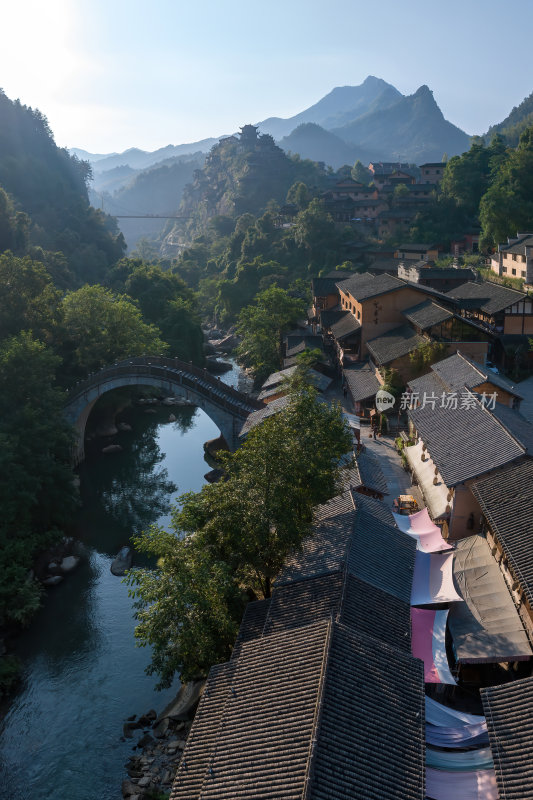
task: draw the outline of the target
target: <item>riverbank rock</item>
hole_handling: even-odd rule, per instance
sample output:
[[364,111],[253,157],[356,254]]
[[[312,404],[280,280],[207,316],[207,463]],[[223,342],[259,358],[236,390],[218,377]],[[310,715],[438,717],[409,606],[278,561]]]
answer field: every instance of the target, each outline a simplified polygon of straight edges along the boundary
[[113,453],[122,452],[123,448],[118,444],[111,444],[101,449],[103,454],[108,454]]
[[210,373],[215,374],[222,374],[229,371],[233,370],[233,365],[231,363],[218,360],[218,358],[213,356],[208,356],[206,359],[206,368]]
[[130,547],[125,546],[121,548],[111,565],[110,569],[112,574],[116,576],[123,576],[127,570],[131,568],[133,557],[133,553]]
[[132,430],[132,426],[127,423],[121,422],[117,424],[117,426],[118,430],[122,432],[131,432]]
[[215,468],[205,474],[204,478],[207,482],[212,484],[218,482],[223,476],[223,472],[220,468]]
[[153,408],[148,408],[143,412],[146,414],[155,414],[157,413],[155,409]]
[[212,458],[216,458],[216,453],[221,450],[228,451],[229,449],[228,445],[226,441],[222,435],[214,439],[210,440],[204,443],[204,449]]
[[66,573],[70,572],[77,567],[80,561],[80,558],[75,556],[68,556],[63,558],[59,566],[62,572]]
[[205,684],[205,680],[199,681],[191,681],[183,685],[180,689],[176,697],[165,708],[158,716],[157,723],[168,717],[172,721],[187,720],[192,716],[204,690]]
[[43,581],[43,585],[47,587],[49,587],[54,586],[58,584],[63,580],[63,576],[59,575],[53,575],[55,576],[50,576],[44,579]]
[[210,339],[208,343],[218,350],[222,351],[224,353],[228,353],[235,349],[239,343],[239,338],[233,334],[230,334],[220,339]]
[[177,418],[175,417],[177,416],[172,413],[171,413],[168,418],[168,421],[171,422],[175,422]]

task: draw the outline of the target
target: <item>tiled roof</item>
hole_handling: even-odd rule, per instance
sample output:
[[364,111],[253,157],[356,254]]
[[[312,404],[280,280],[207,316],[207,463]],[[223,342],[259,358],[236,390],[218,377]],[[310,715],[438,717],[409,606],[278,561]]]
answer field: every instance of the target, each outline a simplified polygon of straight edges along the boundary
[[329,325],[329,328],[332,334],[337,340],[341,340],[357,332],[361,327],[359,322],[351,312],[345,311],[342,317],[340,317]]
[[[271,374],[265,381],[262,386],[262,391],[267,391],[273,389],[279,388],[283,381],[290,378],[296,371],[297,367],[294,366]],[[332,379],[317,370],[311,369],[309,371],[309,379],[312,384],[317,387],[320,391],[324,391],[330,384]],[[258,398],[261,399],[261,394]]]
[[419,275],[419,280],[430,279],[451,280],[461,280],[465,282],[475,279],[476,276],[473,270],[466,268],[462,269],[458,268],[438,268],[426,267],[421,269]]
[[441,323],[452,317],[454,313],[430,300],[426,300],[402,312],[405,317],[416,326],[424,330]]
[[337,271],[323,277],[312,279],[312,293],[313,297],[324,297],[331,294],[338,294],[337,285],[336,285],[338,281],[344,280],[352,274],[341,271]]
[[494,283],[486,282],[480,283],[468,282],[449,291],[446,295],[459,301],[459,305],[466,308],[472,308],[479,309],[489,314],[494,314],[521,300],[525,297],[524,293]]
[[[456,409],[443,407],[440,399],[441,391],[434,392],[439,399],[434,405],[427,403],[416,408],[408,410],[408,414],[425,444],[446,485],[452,487],[469,479],[483,474],[523,456],[524,449],[502,426],[493,414],[472,395],[468,399],[468,407],[461,407],[463,394],[468,392],[464,386],[458,393],[458,405]],[[425,378],[410,382],[410,386],[419,389],[422,381],[428,386],[432,384],[436,388],[442,384],[437,377],[423,376]]]
[[481,689],[481,697],[485,714],[500,797],[504,800],[522,800],[533,797],[533,676],[521,680],[517,680],[498,686]]
[[503,549],[511,567],[528,599],[529,603],[533,607],[533,460],[526,459],[508,465],[494,474],[476,480],[471,486],[472,492],[478,501],[487,520]]
[[[318,520],[313,529],[313,534],[304,541],[302,550],[290,557],[276,584],[277,586],[339,571],[346,565],[350,572],[370,585],[409,603],[416,545],[413,539],[404,535],[393,525],[390,511],[383,503],[360,494],[352,495],[352,509],[347,502],[343,511]],[[342,496],[344,502],[350,493]]]
[[323,349],[323,343],[321,335],[312,335],[294,334],[285,337],[286,349],[286,357],[290,357],[295,355],[308,349]]
[[344,368],[343,373],[353,401],[357,402],[374,396],[381,386],[375,375],[375,369],[367,362]]
[[349,798],[364,798],[368,800],[422,800],[424,796],[424,714],[421,663],[409,655],[366,636],[357,635],[344,626],[334,625],[320,711],[318,739],[310,772],[309,800],[345,800]]
[[526,234],[520,237],[517,242],[499,245],[499,250],[508,253],[525,254],[525,247],[533,247],[533,234]]
[[386,364],[411,352],[427,342],[425,338],[416,333],[414,329],[408,325],[404,325],[393,329],[378,337],[371,340],[366,343],[368,349],[370,353],[379,364]]
[[[409,654],[336,623],[320,622],[245,642],[231,672],[231,684],[222,685],[215,700],[216,678],[210,681],[197,713],[205,724],[212,715],[208,745],[198,757],[197,721],[193,725],[171,796],[172,800],[302,800],[338,800],[349,797],[364,797],[368,800],[424,800],[424,698],[422,664]],[[197,778],[191,786],[191,773]]]
[[364,301],[376,296],[400,289],[405,286],[404,282],[395,276],[384,273],[376,276],[368,273],[357,274],[346,280],[337,282],[338,288],[344,292],[351,294],[357,301]]
[[520,398],[521,397],[515,384],[504,377],[495,373],[461,353],[458,352],[434,364],[431,368],[443,381],[450,390],[454,391],[466,386],[469,390],[488,382]]
[[388,488],[386,480],[378,460],[371,454],[363,451],[357,457],[356,464],[360,474],[361,486],[384,495],[388,493]]
[[284,396],[274,400],[263,408],[249,414],[243,425],[239,434],[240,437],[245,436],[253,428],[264,421],[268,417],[280,411],[288,405],[290,401],[290,396]]
[[496,403],[492,413],[497,417],[500,422],[524,448],[527,454],[533,456],[533,425],[518,411],[502,404]]

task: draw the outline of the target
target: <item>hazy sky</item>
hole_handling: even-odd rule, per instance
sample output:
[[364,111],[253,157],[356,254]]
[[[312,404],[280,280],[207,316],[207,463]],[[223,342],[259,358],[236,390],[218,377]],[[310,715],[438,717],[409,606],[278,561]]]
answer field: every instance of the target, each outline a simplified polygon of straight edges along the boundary
[[47,116],[58,144],[98,152],[120,151],[132,146],[150,149],[233,132],[242,125],[272,116],[291,116],[317,101],[335,86],[360,84],[369,73],[392,83],[404,94],[411,94],[422,84],[429,85],[446,118],[470,133],[480,133],[501,119],[533,89],[532,39],[533,1],[521,0],[448,0],[445,4],[427,0],[268,0],[188,0],[4,0],[1,13],[0,85],[9,97],[38,108]]

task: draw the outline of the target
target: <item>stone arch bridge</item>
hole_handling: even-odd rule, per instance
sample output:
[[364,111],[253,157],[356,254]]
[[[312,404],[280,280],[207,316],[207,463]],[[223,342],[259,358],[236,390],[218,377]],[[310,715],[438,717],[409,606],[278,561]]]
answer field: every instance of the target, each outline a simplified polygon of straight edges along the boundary
[[97,400],[108,391],[121,387],[145,385],[157,387],[167,393],[184,398],[205,411],[218,427],[232,451],[237,447],[239,432],[247,416],[264,405],[222,382],[205,370],[186,362],[171,358],[142,356],[131,358],[104,368],[75,385],[69,392],[65,410],[66,417],[78,433],[72,460],[78,465],[84,458],[84,437],[87,420]]

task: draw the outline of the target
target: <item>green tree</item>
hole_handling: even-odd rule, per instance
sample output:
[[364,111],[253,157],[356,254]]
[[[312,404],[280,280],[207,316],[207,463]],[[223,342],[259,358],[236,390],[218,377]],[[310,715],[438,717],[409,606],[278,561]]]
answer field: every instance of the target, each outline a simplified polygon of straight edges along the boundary
[[365,167],[359,159],[354,164],[354,165],[351,171],[351,176],[353,180],[361,183],[367,186],[370,182],[371,174],[369,169]]
[[492,184],[481,199],[479,216],[482,227],[481,243],[484,248],[493,247],[499,243],[506,241],[507,237],[516,235],[517,231],[530,231],[533,227],[533,127],[529,127],[521,135],[517,149],[509,152],[506,158],[498,161],[495,170],[495,176]]
[[65,526],[69,523],[75,506],[75,496],[70,465],[71,432],[64,420],[62,408],[64,397],[55,385],[55,372],[59,359],[43,344],[35,340],[28,331],[0,342],[0,503],[3,511],[0,520],[0,568],[3,578],[0,584],[0,624],[9,620],[25,624],[40,604],[40,590],[38,584],[27,576],[35,555],[57,540]]
[[115,294],[101,286],[85,286],[74,292],[67,293],[62,301],[63,327],[64,332],[62,344],[65,360],[64,372],[71,379],[76,376],[84,376],[116,361],[132,356],[164,353],[168,347],[161,339],[157,327],[144,323],[140,310],[128,296]]
[[428,341],[409,354],[409,358],[414,372],[417,375],[424,373],[428,370],[431,365],[445,358],[448,352],[448,345],[445,343],[441,343],[434,341]]
[[281,359],[282,333],[292,327],[305,312],[305,306],[302,301],[291,297],[285,290],[277,287],[270,287],[256,296],[254,304],[244,307],[239,315],[237,330],[242,339],[238,351],[240,359],[253,370],[255,378],[259,381],[280,367]]
[[135,598],[139,625],[135,633],[142,644],[150,643],[155,650],[149,671],[161,676],[160,686],[169,684],[177,669],[185,679],[207,672],[212,663],[228,658],[242,614],[245,597],[269,597],[273,579],[282,568],[288,556],[300,547],[304,538],[310,534],[314,506],[330,499],[339,489],[339,459],[351,449],[351,437],[345,426],[339,408],[318,402],[314,390],[302,384],[293,396],[288,407],[253,429],[236,453],[223,455],[224,480],[216,484],[204,486],[201,493],[184,495],[181,508],[173,513],[171,534],[155,528],[137,538],[136,545],[145,552],[159,558],[157,571],[133,570],[127,580]]
[[297,206],[299,210],[304,210],[309,205],[310,197],[308,187],[302,181],[298,181],[291,186],[287,194],[286,202]]
[[2,289],[2,302],[0,306],[0,339],[13,335],[23,330],[29,330],[39,339],[49,342],[53,339],[59,318],[60,293],[54,288],[51,278],[43,264],[34,261],[27,256],[21,259],[9,252],[0,255],[0,285]]

